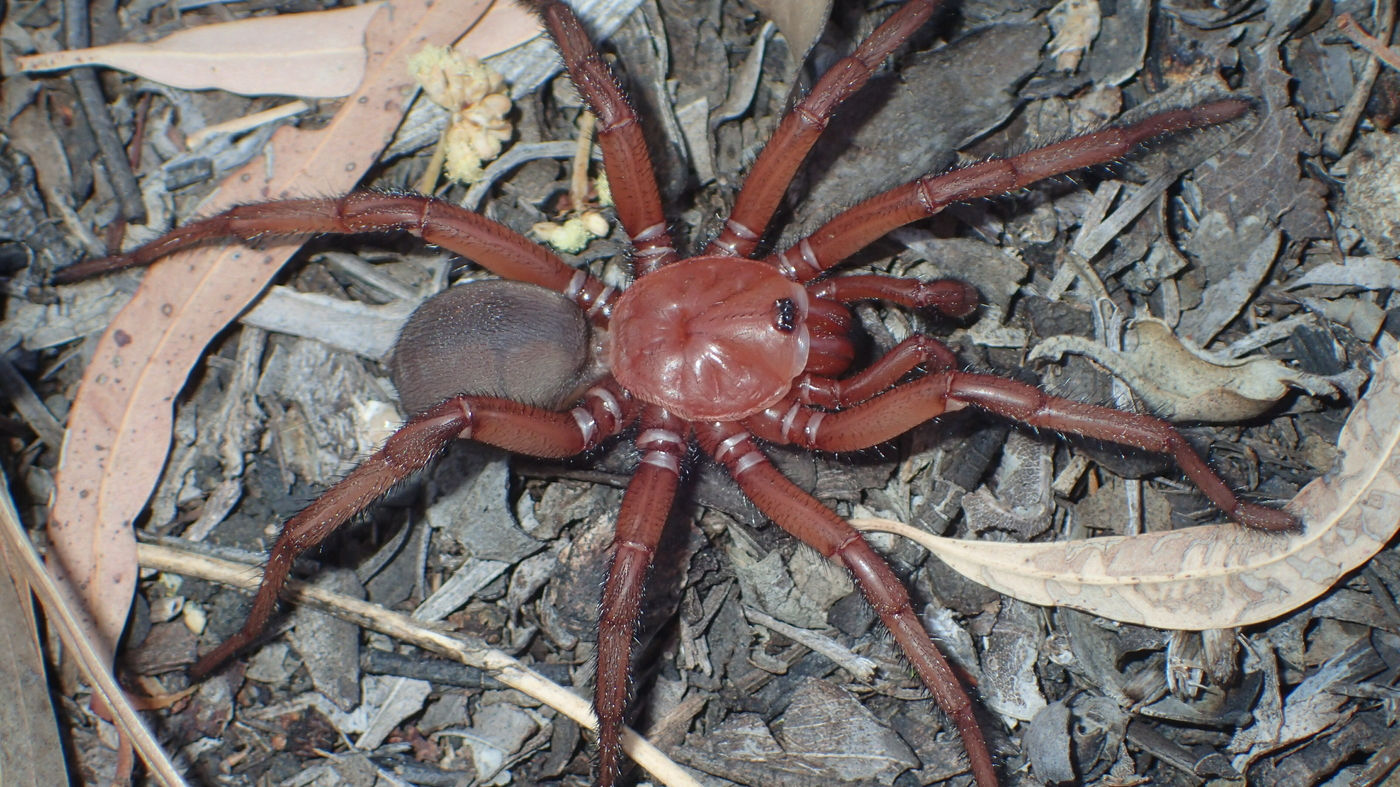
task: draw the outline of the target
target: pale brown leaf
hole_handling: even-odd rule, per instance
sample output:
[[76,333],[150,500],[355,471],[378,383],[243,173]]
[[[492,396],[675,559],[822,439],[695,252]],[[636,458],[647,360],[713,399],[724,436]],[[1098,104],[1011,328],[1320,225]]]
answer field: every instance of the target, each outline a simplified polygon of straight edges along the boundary
[[1308,484],[1288,506],[1306,524],[1304,533],[1288,536],[1249,531],[1230,524],[1123,537],[1105,537],[1065,543],[996,543],[940,538],[889,520],[853,520],[858,528],[892,532],[915,539],[960,573],[1000,592],[1039,605],[1073,607],[1115,620],[1167,629],[1201,630],[1249,625],[1287,614],[1326,592],[1336,582],[1371,559],[1400,529],[1400,355],[1392,355],[1379,364],[1366,395],[1358,402],[1339,438],[1340,463],[1331,473]]
[[812,0],[754,0],[754,5],[762,15],[772,20],[787,40],[790,54],[794,62],[802,61],[817,41],[828,21],[832,8],[831,0],[816,2]]
[[1236,423],[1258,417],[1294,389],[1301,389],[1315,396],[1337,396],[1340,392],[1337,385],[1325,377],[1298,371],[1278,361],[1262,357],[1236,359],[1212,355],[1194,343],[1179,336],[1167,324],[1154,318],[1143,318],[1130,323],[1125,332],[1123,350],[1116,350],[1091,339],[1073,335],[1047,337],[1030,351],[1026,360],[1058,359],[1067,353],[1086,355],[1125,381],[1148,406],[1149,411],[1165,419],[1216,423]]
[[98,64],[126,71],[157,82],[184,89],[220,89],[245,95],[288,95],[329,98],[350,95],[362,81],[366,69],[365,29],[384,3],[377,3],[326,11],[253,18],[187,29],[150,43],[121,43],[85,49],[60,51],[16,58],[21,71],[51,71]]
[[471,55],[484,59],[524,43],[543,33],[539,17],[522,3],[497,0],[490,9],[452,48],[464,55]]
[[[16,63],[21,71],[53,71],[101,64],[182,89],[218,89],[245,95],[291,95],[318,98],[334,98],[349,95],[359,86],[366,69],[365,29],[384,2],[326,11],[253,18],[183,30],[151,43],[126,43],[18,57]],[[484,59],[528,41],[540,33],[539,21],[529,10],[513,2],[498,2],[486,16],[455,45],[458,50]]]
[[[133,522],[143,509],[161,471],[169,448],[173,401],[210,340],[262,291],[300,242],[267,243],[255,249],[238,244],[200,248],[177,254],[148,271],[137,293],[112,323],[96,349],[70,413],[49,528],[53,560],[59,563],[91,614],[98,638],[110,658],[126,618],[137,576]],[[343,193],[351,189],[373,163],[399,123],[414,86],[405,67],[406,57],[428,43],[446,45],[485,11],[490,0],[444,0],[429,7],[417,2],[388,3],[374,18],[367,37],[370,58],[365,80],[326,127],[317,130],[281,129],[272,137],[265,155],[230,175],[200,211],[209,214],[236,204],[293,196]],[[275,175],[268,175],[268,161],[276,161]]]

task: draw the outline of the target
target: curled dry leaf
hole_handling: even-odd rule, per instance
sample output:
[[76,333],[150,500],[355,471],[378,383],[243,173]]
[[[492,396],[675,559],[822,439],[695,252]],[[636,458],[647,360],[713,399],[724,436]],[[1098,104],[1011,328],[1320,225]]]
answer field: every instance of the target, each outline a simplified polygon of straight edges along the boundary
[[773,21],[788,42],[789,52],[794,64],[804,60],[825,28],[832,9],[832,0],[815,1],[811,0],[755,0],[754,4],[765,17]]
[[[110,658],[126,619],[137,572],[133,523],[142,511],[162,469],[169,449],[173,401],[210,340],[263,290],[300,242],[272,241],[254,249],[240,245],[206,247],[180,253],[178,262],[155,266],[146,272],[138,292],[116,317],[97,346],[71,410],[50,518],[51,562],[90,613],[97,638]],[[373,164],[399,124],[413,84],[404,65],[407,55],[428,43],[445,44],[484,13],[490,0],[450,3],[391,3],[376,16],[366,40],[371,55],[365,81],[325,128],[313,130],[282,128],[270,140],[265,154],[231,174],[202,210],[212,213],[235,204],[313,193],[339,193],[349,190]],[[267,175],[267,160],[277,161],[276,175]]]
[[1291,388],[1303,390],[1314,396],[1336,396],[1340,389],[1328,378],[1294,370],[1280,362],[1263,358],[1234,359],[1218,357],[1177,336],[1167,324],[1154,318],[1136,320],[1124,333],[1124,351],[1117,351],[1095,341],[1072,335],[1053,336],[1041,342],[1029,353],[1028,360],[1056,360],[1066,353],[1088,356],[1128,384],[1154,414],[1169,420],[1185,420],[1212,423],[1233,423],[1257,417],[1278,402]]
[[1367,394],[1358,402],[1339,438],[1340,462],[1331,472],[1305,486],[1288,507],[1304,521],[1305,532],[1287,536],[1248,531],[1233,525],[1208,526],[1128,537],[1118,536],[1051,544],[993,543],[941,538],[889,520],[862,519],[851,522],[860,529],[897,533],[918,541],[958,572],[997,591],[1031,603],[1076,608],[1119,621],[1168,629],[1200,630],[1249,625],[1284,615],[1326,592],[1337,581],[1368,561],[1400,530],[1400,407],[1400,355],[1391,355],[1379,364]]
[[121,43],[85,49],[61,51],[16,58],[21,71],[49,71],[101,64],[129,72],[163,84],[186,89],[220,89],[245,95],[287,95],[328,98],[341,97],[353,93],[364,77],[367,59],[365,27],[385,3],[371,3],[360,6],[327,11],[259,17],[183,30],[150,43]]

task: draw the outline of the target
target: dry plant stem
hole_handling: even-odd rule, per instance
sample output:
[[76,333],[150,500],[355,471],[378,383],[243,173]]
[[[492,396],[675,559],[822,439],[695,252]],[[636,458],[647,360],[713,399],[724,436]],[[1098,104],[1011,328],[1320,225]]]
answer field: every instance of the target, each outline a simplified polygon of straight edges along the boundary
[[[646,577],[692,441],[697,441],[777,523],[849,570],[941,706],[957,726],[979,786],[996,784],[996,771],[966,693],[910,609],[907,592],[884,561],[839,517],[778,474],[753,441],[755,437],[827,451],[853,450],[879,443],[942,413],[970,406],[1031,425],[1168,453],[1223,511],[1242,524],[1266,530],[1296,527],[1292,515],[1242,502],[1170,425],[1156,419],[1057,399],[1011,379],[960,373],[953,352],[931,337],[914,337],[865,369],[856,369],[850,302],[871,299],[963,317],[976,308],[977,293],[964,282],[929,282],[870,275],[821,280],[836,264],[892,229],[936,213],[949,203],[1012,191],[1045,178],[1116,159],[1146,139],[1237,118],[1249,111],[1247,101],[1225,100],[1173,111],[895,187],[838,215],[792,248],[763,260],[740,258],[767,228],[777,199],[834,111],[934,10],[938,3],[920,0],[899,9],[829,75],[781,126],[751,172],[715,250],[683,260],[672,247],[637,115],[570,10],[560,2],[534,2],[559,48],[571,77],[594,115],[620,221],[632,240],[635,281],[620,294],[512,230],[460,208],[423,196],[358,193],[335,199],[292,200],[240,207],[180,228],[138,250],[64,271],[63,280],[152,261],[175,250],[221,237],[404,230],[475,261],[504,278],[535,285],[604,332],[600,356],[581,359],[581,366],[607,367],[577,405],[564,413],[480,394],[477,380],[450,378],[448,399],[415,415],[376,455],[287,523],[275,546],[249,620],[238,634],[195,665],[201,675],[258,635],[275,607],[292,560],[434,457],[451,439],[468,438],[536,457],[562,457],[586,451],[640,419],[634,440],[642,462],[626,488],[602,603],[596,705],[600,720],[598,785],[612,785],[618,773],[632,642]],[[453,333],[482,332],[480,318],[464,315],[447,324]],[[574,336],[541,339],[553,348]],[[510,348],[542,340],[531,334]]]
[[[94,67],[76,68],[70,74],[78,93],[82,110],[97,142],[109,182],[118,199],[124,220],[144,224],[147,215],[141,193],[125,149],[119,138],[110,115]],[[66,44],[69,49],[86,49],[91,42],[89,7],[85,0],[65,0],[63,5]]]
[[1390,47],[1383,41],[1366,33],[1347,12],[1338,17],[1337,22],[1338,28],[1349,38],[1358,45],[1394,69],[1400,70],[1400,53]]
[[[1323,150],[1329,155],[1339,157],[1344,153],[1368,101],[1381,68],[1381,60],[1372,54],[1368,59],[1353,91],[1337,120],[1327,132],[1324,138]],[[1387,46],[1392,37],[1396,19],[1396,0],[1376,0],[1373,6],[1378,17],[1378,42]],[[1348,27],[1356,25],[1350,16],[1346,16]]]
[[1368,60],[1347,103],[1339,114],[1338,119],[1324,136],[1323,150],[1329,156],[1340,157],[1346,150],[1371,94],[1382,67],[1381,61],[1372,55]]
[[595,116],[590,111],[583,111],[578,122],[578,146],[572,161],[570,187],[571,211],[582,212],[587,204],[589,180],[589,166],[596,122]]
[[423,173],[418,182],[417,189],[420,193],[427,194],[434,193],[446,159],[447,137],[446,128],[444,128],[443,133],[439,134],[430,158]]
[[235,135],[306,112],[312,107],[304,101],[297,99],[270,109],[245,115],[224,122],[209,125],[195,131],[187,136],[184,142],[186,149],[193,150],[204,144],[207,139],[217,134]]
[[[304,603],[366,628],[487,672],[497,681],[540,701],[590,730],[597,730],[597,721],[587,701],[565,688],[555,684],[505,652],[459,635],[447,633],[405,614],[391,611],[370,602],[330,591],[298,580],[288,580],[282,593],[288,601]],[[247,565],[165,545],[138,544],[140,565],[149,569],[208,580],[247,590],[257,587],[258,581]],[[683,769],[630,728],[623,728],[622,747],[627,754],[660,782],[671,787],[698,787],[698,783]]]

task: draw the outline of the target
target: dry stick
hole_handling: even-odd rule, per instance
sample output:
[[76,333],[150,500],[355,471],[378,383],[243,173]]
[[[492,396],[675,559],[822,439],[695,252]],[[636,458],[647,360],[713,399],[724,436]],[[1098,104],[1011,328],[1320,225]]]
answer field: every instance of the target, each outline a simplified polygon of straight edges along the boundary
[[[418,182],[416,189],[418,193],[432,195],[436,190],[437,183],[440,178],[446,157],[447,137],[448,127],[444,126],[436,141],[433,151],[423,173]],[[453,121],[448,118],[448,126]]]
[[184,787],[185,782],[110,672],[110,657],[101,656],[88,634],[88,629],[75,615],[25,533],[8,492],[8,482],[0,472],[0,548],[23,567],[23,577],[43,607],[49,623],[54,627],[65,647],[72,655],[84,679],[112,712],[114,723],[130,741],[155,780],[167,787]]
[[[140,189],[129,163],[126,151],[118,136],[93,68],[75,68],[70,74],[79,95],[81,108],[94,135],[111,185],[121,205],[122,217],[129,222],[144,224],[147,216]],[[64,43],[71,49],[89,48],[91,42],[89,13],[87,0],[65,0],[63,5],[66,30]]]
[[1338,17],[1337,24],[1339,29],[1354,42],[1393,68],[1400,70],[1400,52],[1392,49],[1381,40],[1366,33],[1347,12]]
[[[487,672],[497,681],[541,701],[588,729],[596,730],[597,724],[590,702],[538,674],[505,652],[476,643],[462,636],[445,633],[440,629],[366,601],[318,588],[296,580],[289,580],[284,587],[281,598],[310,606],[361,626],[445,656]],[[247,590],[256,589],[260,578],[249,571],[249,566],[163,545],[142,543],[137,545],[137,556],[141,567],[213,581]],[[658,749],[629,728],[624,728],[623,747],[632,760],[661,782],[672,787],[700,787],[700,783]]]
[[196,149],[209,138],[217,134],[233,135],[251,130],[259,126],[279,121],[309,111],[311,107],[305,101],[297,99],[270,109],[245,115],[231,120],[208,125],[187,135],[185,145],[187,150]]
[[[1323,151],[1332,156],[1340,156],[1345,150],[1369,98],[1381,68],[1381,60],[1374,55],[1368,59],[1354,91],[1337,120],[1324,136]],[[1391,39],[1396,19],[1396,9],[1394,0],[1378,0],[1379,11],[1378,42],[1385,44]],[[1359,32],[1353,19],[1345,13],[1338,23],[1344,31]]]
[[[130,143],[125,146],[126,151],[127,169],[133,173],[140,170],[146,122],[152,98],[152,93],[143,93],[138,100],[134,115],[132,135]],[[120,250],[128,228],[128,221],[124,216],[120,216],[109,224],[106,230],[106,247],[110,250]]]
[[596,122],[593,112],[585,110],[580,117],[578,123],[578,146],[572,161],[572,169],[570,185],[570,194],[571,202],[570,213],[579,214],[583,212],[587,203],[589,180],[590,153],[593,146],[593,140]]
[[[525,163],[539,159],[572,159],[577,153],[579,143],[575,140],[565,140],[533,143],[519,143],[514,145],[498,158],[485,167],[481,179],[472,185],[459,204],[469,210],[478,211],[486,198],[499,180],[507,174]],[[601,151],[592,150],[590,154],[592,160],[602,161]]]
[[1379,76],[1382,66],[1381,61],[1372,55],[1368,58],[1351,96],[1339,114],[1338,119],[1326,133],[1323,140],[1323,153],[1333,157],[1340,157],[1346,150],[1368,102],[1376,80]]

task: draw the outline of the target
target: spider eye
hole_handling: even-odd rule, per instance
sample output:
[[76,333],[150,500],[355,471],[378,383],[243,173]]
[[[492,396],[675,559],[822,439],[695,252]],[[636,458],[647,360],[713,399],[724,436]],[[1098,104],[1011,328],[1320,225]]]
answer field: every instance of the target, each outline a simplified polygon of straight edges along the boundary
[[795,323],[797,315],[795,302],[789,298],[781,298],[774,301],[777,312],[774,325],[781,333],[792,333],[796,327]]

